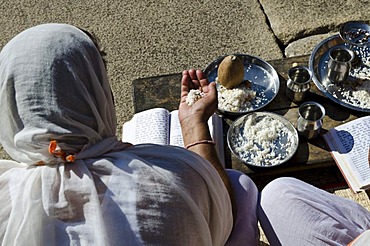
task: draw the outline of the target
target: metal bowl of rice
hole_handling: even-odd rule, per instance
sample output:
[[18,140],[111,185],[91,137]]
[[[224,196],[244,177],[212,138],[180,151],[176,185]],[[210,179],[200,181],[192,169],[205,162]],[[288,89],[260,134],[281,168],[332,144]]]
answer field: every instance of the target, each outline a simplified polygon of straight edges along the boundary
[[227,55],[219,57],[206,67],[204,72],[208,80],[211,82],[215,81],[217,84],[218,96],[218,111],[225,114],[235,115],[239,115],[258,110],[264,107],[272,101],[278,93],[280,84],[278,75],[275,69],[268,63],[260,58],[244,54],[233,54],[240,58],[244,65],[244,80],[238,87],[229,89],[224,88],[221,84],[217,83],[218,70],[219,65],[221,62]]
[[297,131],[293,125],[288,120],[282,116],[274,113],[266,112],[254,112],[242,116],[235,120],[228,130],[227,137],[228,146],[231,151],[239,160],[248,165],[258,167],[271,167],[283,164],[289,160],[295,153],[298,147],[299,139]]

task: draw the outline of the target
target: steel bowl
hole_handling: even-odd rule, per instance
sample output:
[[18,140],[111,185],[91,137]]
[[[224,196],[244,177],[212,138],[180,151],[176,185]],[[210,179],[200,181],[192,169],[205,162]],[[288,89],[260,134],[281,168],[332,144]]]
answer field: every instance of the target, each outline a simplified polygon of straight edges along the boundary
[[[295,153],[298,147],[299,139],[297,131],[293,125],[284,117],[275,113],[265,112],[254,112],[241,116],[232,123],[227,133],[227,143],[230,150],[233,155],[248,166],[259,167],[272,167],[280,165],[287,162]],[[265,117],[269,117],[269,120],[281,122],[285,126],[277,133],[277,137],[269,140],[271,144],[269,147],[263,146],[261,141],[253,131],[248,131],[245,128],[247,120],[249,120],[252,127],[262,121]],[[266,132],[271,131],[271,123],[269,127],[265,128]],[[266,153],[265,157],[261,158],[262,151]]]

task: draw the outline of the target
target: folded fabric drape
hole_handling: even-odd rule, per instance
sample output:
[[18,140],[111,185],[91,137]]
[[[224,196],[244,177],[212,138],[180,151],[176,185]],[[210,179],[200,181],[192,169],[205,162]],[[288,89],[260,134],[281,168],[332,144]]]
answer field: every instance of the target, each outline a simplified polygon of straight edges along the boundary
[[115,111],[110,88],[104,66],[99,52],[90,38],[77,28],[60,24],[44,24],[27,30],[14,37],[3,49],[0,54],[0,79],[1,83],[0,98],[1,108],[0,108],[2,128],[7,130],[0,131],[1,142],[11,157],[21,162],[32,164],[38,161],[43,161],[47,163],[59,162],[58,158],[53,158],[48,152],[49,143],[51,139],[56,140],[64,151],[77,153],[85,146],[115,135],[116,124]]
[[[0,241],[2,245],[136,245],[144,244],[171,245],[224,245],[232,229],[231,203],[227,192],[218,174],[206,160],[191,152],[181,148],[152,145],[131,146],[116,139],[116,119],[112,95],[104,64],[97,48],[89,37],[78,28],[65,24],[43,24],[24,31],[12,39],[0,52],[0,143],[15,161],[0,160]],[[65,163],[61,155],[73,155],[73,163]]]

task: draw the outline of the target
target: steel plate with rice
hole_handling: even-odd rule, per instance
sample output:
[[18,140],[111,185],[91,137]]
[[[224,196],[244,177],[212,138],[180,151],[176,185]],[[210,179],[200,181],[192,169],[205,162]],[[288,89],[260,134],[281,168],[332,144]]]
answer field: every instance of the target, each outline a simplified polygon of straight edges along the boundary
[[[362,47],[350,47],[338,34],[330,37],[324,40],[316,46],[311,55],[309,61],[309,67],[313,74],[313,80],[315,84],[322,93],[333,101],[343,106],[357,111],[370,112],[370,47],[366,46]],[[332,83],[328,78],[328,67],[329,55],[330,49],[344,47],[351,48],[356,54],[359,63],[352,66],[347,81],[339,85]]]
[[[219,101],[218,110],[223,113],[234,115],[239,115],[258,110],[264,107],[272,101],[278,93],[280,84],[278,75],[275,69],[268,63],[260,58],[244,54],[234,54],[241,59],[244,65],[244,81],[239,87],[244,87],[243,83],[250,83],[250,92],[253,93],[253,99],[244,104],[237,99],[239,91],[234,93],[234,91],[228,90],[229,94],[235,94],[234,97],[226,98],[222,94],[220,84],[217,85],[219,97]],[[208,65],[204,71],[207,78],[210,82],[216,81],[218,74],[218,68],[220,63],[227,55],[218,58],[209,65]],[[231,108],[224,105],[231,105],[232,104],[237,107]]]
[[248,165],[259,167],[270,167],[282,164],[289,160],[295,153],[298,147],[299,141],[298,133],[292,124],[284,117],[274,113],[264,112],[254,112],[242,116],[235,120],[228,130],[227,137],[228,146],[233,154],[241,161]]

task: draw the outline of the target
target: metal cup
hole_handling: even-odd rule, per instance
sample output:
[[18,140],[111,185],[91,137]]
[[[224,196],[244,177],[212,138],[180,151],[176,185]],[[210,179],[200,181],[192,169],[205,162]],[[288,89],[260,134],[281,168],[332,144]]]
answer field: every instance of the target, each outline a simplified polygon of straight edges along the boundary
[[286,94],[289,99],[294,102],[298,102],[302,101],[305,97],[310,88],[310,82],[312,78],[312,73],[307,67],[303,66],[295,66],[297,67],[292,67],[288,72],[288,77],[286,90]]
[[297,123],[297,127],[298,133],[308,139],[312,139],[317,137],[320,133],[322,127],[323,121],[323,119],[325,115],[325,108],[320,104],[315,102],[309,101],[311,102],[306,102],[300,105],[299,110],[299,117]]
[[348,78],[351,67],[352,62],[355,57],[355,55],[353,51],[347,48],[343,47],[334,47],[336,48],[332,48],[329,52],[328,71],[328,72],[327,76],[330,81],[337,84],[340,83],[345,82]]

